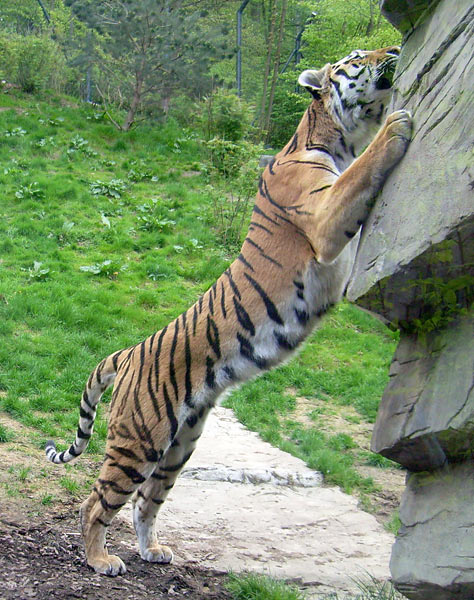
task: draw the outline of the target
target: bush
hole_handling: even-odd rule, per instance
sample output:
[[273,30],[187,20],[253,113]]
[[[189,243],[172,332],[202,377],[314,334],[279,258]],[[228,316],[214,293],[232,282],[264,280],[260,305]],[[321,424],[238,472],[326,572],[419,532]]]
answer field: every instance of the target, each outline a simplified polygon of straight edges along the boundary
[[9,33],[5,33],[0,36],[0,76],[9,82],[18,85],[24,92],[32,93],[49,88],[59,91],[62,87],[66,78],[66,67],[62,52],[57,43],[45,35],[33,35],[25,36]]
[[295,131],[304,112],[311,102],[311,96],[304,90],[300,93],[295,92],[295,84],[300,71],[293,71],[284,74],[282,84],[276,88],[270,124],[270,129],[268,133],[268,141],[273,148],[282,148],[289,140]]
[[243,139],[251,131],[251,124],[254,113],[253,107],[234,93],[228,91],[220,88],[206,98],[199,106],[198,111],[202,127],[207,139],[216,137],[233,142],[237,142]]
[[215,137],[204,143],[208,151],[211,162],[214,168],[222,175],[228,178],[235,177],[238,175],[243,165],[247,164],[249,161],[258,162],[258,156],[263,152],[263,148],[259,145],[244,141],[234,142],[219,137]]
[[262,146],[243,141],[237,143],[215,138],[206,143],[211,155],[211,161],[214,167],[223,175],[231,180],[231,191],[210,185],[207,186],[207,191],[212,201],[212,223],[221,244],[229,250],[234,251],[239,248],[242,242],[242,233],[246,226],[257,188],[258,178],[262,170],[259,166],[259,157],[263,151]]

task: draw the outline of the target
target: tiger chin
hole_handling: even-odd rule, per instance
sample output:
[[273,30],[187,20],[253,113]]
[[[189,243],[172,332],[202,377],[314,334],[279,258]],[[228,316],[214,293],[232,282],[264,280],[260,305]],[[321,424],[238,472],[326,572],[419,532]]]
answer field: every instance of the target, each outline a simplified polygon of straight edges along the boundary
[[172,550],[159,544],[155,530],[156,515],[200,438],[208,413],[226,388],[244,381],[284,361],[310,333],[329,307],[341,299],[352,268],[360,229],[391,168],[403,157],[411,136],[411,117],[405,110],[396,111],[383,120],[399,51],[396,46],[368,52],[357,50],[341,60],[318,71],[304,70],[298,82],[312,94],[312,101],[290,141],[267,166],[261,178],[249,229],[239,256],[199,300],[166,327],[135,346],[114,353],[103,360],[90,375],[80,401],[80,418],[75,440],[68,450],[57,452],[53,441],[46,443],[46,457],[54,463],[66,463],[83,453],[92,434],[97,405],[105,389],[113,385],[105,458],[93,490],[79,511],[88,564],[99,573],[113,576],[126,572],[121,558],[108,554],[105,540],[107,527],[126,502],[133,498],[133,520],[143,560],[168,564],[172,559]]

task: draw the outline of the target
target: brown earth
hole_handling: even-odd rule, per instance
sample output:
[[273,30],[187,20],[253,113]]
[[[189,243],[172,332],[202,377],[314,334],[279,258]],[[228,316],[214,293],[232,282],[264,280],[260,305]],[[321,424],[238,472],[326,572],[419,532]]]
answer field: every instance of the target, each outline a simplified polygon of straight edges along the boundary
[[78,533],[77,502],[70,501],[70,507],[63,507],[60,513],[50,511],[40,514],[28,511],[11,501],[0,505],[0,569],[2,576],[0,587],[0,600],[67,600],[71,599],[92,600],[139,600],[153,598],[178,598],[219,600],[230,599],[230,595],[224,588],[225,576],[207,569],[187,566],[162,566],[143,562],[131,547],[133,542],[132,532],[127,525],[119,521],[112,527],[109,536],[109,546],[112,551],[118,551],[127,564],[127,574],[118,578],[108,578],[96,574],[86,566],[82,544]]

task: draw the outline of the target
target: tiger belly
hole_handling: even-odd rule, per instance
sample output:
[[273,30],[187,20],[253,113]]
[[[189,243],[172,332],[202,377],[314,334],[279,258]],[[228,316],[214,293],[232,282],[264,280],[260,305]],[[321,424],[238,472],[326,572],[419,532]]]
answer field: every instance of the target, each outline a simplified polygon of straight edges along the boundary
[[330,265],[321,265],[312,260],[301,277],[295,277],[286,303],[278,305],[278,311],[282,321],[281,326],[267,318],[255,326],[255,334],[249,338],[237,330],[233,343],[226,345],[229,349],[221,359],[214,364],[214,378],[212,388],[204,383],[193,393],[191,405],[183,403],[180,408],[178,419],[180,426],[193,415],[199,415],[200,410],[212,408],[224,394],[230,392],[232,388],[290,359],[307,336],[312,332],[328,309],[341,299],[351,272],[359,237],[358,234],[346,247],[337,259]]

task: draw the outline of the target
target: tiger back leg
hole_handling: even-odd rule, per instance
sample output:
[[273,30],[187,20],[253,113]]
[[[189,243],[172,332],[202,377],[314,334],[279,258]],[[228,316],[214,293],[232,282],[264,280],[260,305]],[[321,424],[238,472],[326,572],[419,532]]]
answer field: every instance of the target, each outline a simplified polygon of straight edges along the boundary
[[92,492],[87,500],[82,505],[80,511],[81,524],[86,553],[87,563],[98,573],[114,576],[124,573],[126,569],[122,560],[117,556],[108,554],[106,546],[106,531],[114,517],[132,496],[142,483],[148,479],[156,467],[156,463],[142,461],[137,457],[133,457],[132,452],[125,458],[120,456],[120,462],[110,455],[106,449],[106,458]]
[[184,466],[191,456],[201,435],[204,425],[210,409],[206,408],[191,414],[179,429],[173,442],[163,456],[150,478],[139,487],[133,501],[133,521],[139,544],[141,558],[149,562],[168,563],[172,561],[173,555],[170,548],[159,544],[156,532],[156,523],[158,512]]

